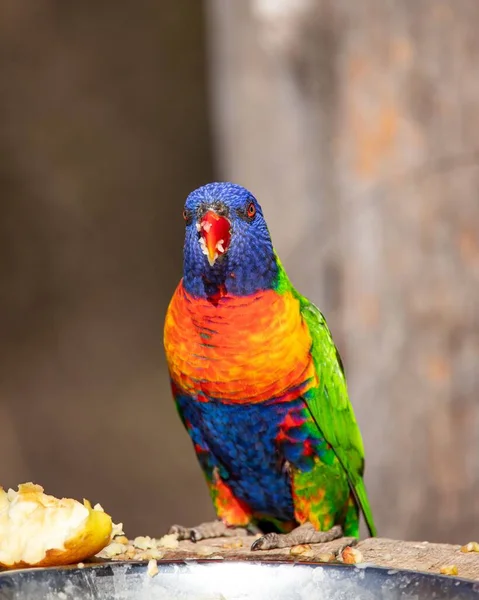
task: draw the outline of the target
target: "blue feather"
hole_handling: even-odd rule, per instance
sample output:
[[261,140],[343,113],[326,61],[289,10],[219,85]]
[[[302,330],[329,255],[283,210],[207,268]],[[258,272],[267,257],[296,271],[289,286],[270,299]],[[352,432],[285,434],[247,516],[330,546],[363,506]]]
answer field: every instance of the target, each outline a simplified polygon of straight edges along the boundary
[[302,425],[288,429],[288,439],[280,442],[276,439],[283,423],[288,414],[304,420],[310,418],[302,399],[278,403],[273,402],[248,405],[225,404],[212,400],[203,403],[187,395],[176,395],[177,407],[186,424],[193,443],[204,450],[199,455],[200,462],[207,476],[216,468],[224,482],[228,485],[235,496],[249,506],[254,514],[286,522],[294,520],[294,511],[290,475],[285,467],[288,462],[292,467],[307,471],[313,469],[313,457],[304,455],[305,441],[309,442],[320,457],[328,447],[318,430]]

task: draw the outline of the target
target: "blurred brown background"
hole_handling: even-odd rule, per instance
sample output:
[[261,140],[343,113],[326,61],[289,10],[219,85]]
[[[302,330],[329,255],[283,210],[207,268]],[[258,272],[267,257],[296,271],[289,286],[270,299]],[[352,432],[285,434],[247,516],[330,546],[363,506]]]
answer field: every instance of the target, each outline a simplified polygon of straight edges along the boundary
[[263,204],[275,244],[295,285],[323,309],[342,353],[367,452],[367,483],[382,536],[464,542],[479,536],[479,151],[478,4],[473,0],[395,0],[207,0],[66,3],[61,0],[1,0],[0,17],[0,484],[11,487],[29,479],[40,483],[51,493],[99,501],[131,534],[161,535],[172,521],[192,525],[213,515],[201,474],[170,397],[162,345],[162,326],[167,303],[181,275],[182,203],[190,189],[214,179],[232,179],[250,188]]

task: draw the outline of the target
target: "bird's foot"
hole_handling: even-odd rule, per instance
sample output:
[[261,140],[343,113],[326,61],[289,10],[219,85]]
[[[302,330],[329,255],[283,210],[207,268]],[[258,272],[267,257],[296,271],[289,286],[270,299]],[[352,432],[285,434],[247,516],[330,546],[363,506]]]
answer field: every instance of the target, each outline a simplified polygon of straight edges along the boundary
[[230,527],[221,521],[219,520],[210,522],[206,522],[192,528],[184,527],[180,525],[174,525],[169,529],[169,534],[176,534],[179,540],[190,540],[194,542],[197,542],[201,540],[222,537],[229,537],[247,535],[251,532],[246,527]]
[[254,541],[251,547],[251,551],[262,550],[266,550],[282,548],[286,548],[299,545],[308,544],[316,544],[330,542],[342,537],[343,533],[342,527],[338,525],[333,526],[329,531],[317,531],[311,523],[306,523],[296,528],[289,533],[285,534],[272,533],[268,533]]

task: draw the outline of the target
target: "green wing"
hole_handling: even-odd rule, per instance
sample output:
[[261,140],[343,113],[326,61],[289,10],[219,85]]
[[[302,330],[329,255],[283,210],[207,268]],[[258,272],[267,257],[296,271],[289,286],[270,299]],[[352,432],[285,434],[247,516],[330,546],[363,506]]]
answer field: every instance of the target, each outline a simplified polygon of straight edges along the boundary
[[316,423],[327,441],[332,447],[347,474],[351,487],[365,518],[371,536],[376,536],[376,530],[363,479],[364,467],[364,451],[362,439],[348,395],[346,381],[341,360],[324,317],[317,307],[296,292],[300,302],[302,315],[309,329],[312,339],[312,353],[320,384],[314,391],[313,395],[307,399],[307,404]]

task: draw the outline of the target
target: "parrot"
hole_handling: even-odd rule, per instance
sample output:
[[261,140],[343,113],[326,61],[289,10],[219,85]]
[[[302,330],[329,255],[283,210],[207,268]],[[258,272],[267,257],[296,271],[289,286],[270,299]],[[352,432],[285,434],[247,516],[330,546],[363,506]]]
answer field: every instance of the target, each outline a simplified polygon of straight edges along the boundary
[[218,518],[192,527],[173,525],[170,530],[181,539],[198,540],[232,535],[237,532],[256,535],[251,547],[253,551],[332,541],[345,536],[358,538],[361,512],[371,536],[377,535],[364,480],[364,444],[349,397],[343,364],[322,312],[293,286],[273,246],[260,203],[247,188],[227,181],[205,184],[189,194],[184,205],[185,234],[183,252],[183,275],[173,294],[165,316],[163,341],[173,397],[181,420],[190,437]]

